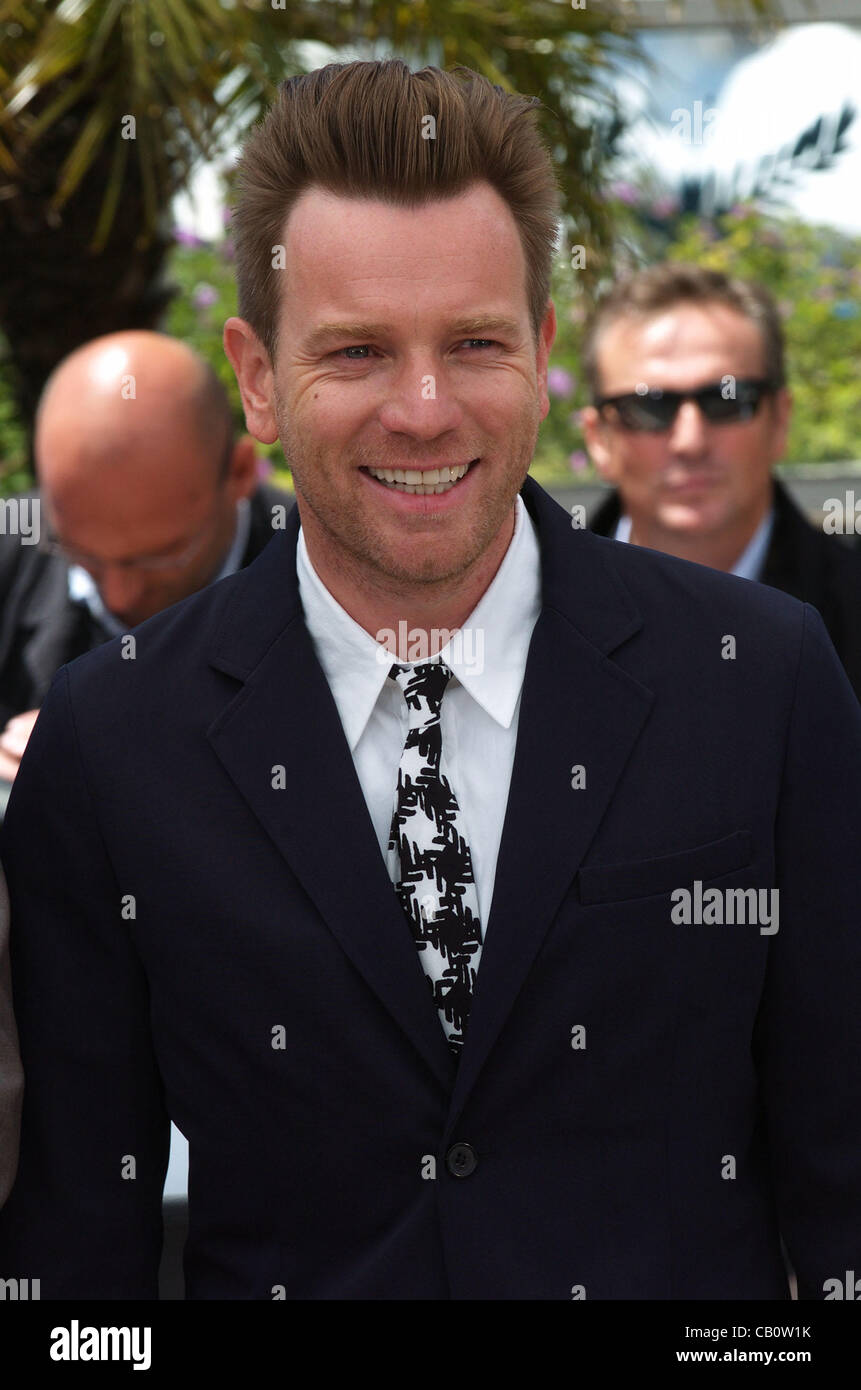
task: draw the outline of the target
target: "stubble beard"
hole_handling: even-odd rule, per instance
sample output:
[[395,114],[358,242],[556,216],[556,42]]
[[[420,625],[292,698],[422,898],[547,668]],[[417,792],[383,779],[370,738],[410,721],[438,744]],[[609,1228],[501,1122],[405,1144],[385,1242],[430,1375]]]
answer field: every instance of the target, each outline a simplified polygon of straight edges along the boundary
[[[539,423],[537,405],[524,417],[508,447],[509,459],[503,463],[478,454],[494,483],[483,496],[477,518],[455,553],[447,553],[446,546],[429,542],[426,535],[416,539],[415,555],[405,562],[386,543],[380,529],[374,526],[365,508],[352,508],[334,495],[330,484],[318,485],[320,479],[326,479],[326,470],[318,465],[325,452],[300,440],[292,429],[279,400],[277,411],[278,430],[286,461],[290,467],[301,512],[310,513],[343,573],[362,588],[388,594],[439,586],[441,591],[456,588],[479,562],[505,524],[533,458]],[[361,455],[348,463],[349,472],[354,475],[363,462]],[[438,521],[441,538],[445,537],[448,518],[442,515]],[[355,485],[365,490],[366,484],[356,477]]]

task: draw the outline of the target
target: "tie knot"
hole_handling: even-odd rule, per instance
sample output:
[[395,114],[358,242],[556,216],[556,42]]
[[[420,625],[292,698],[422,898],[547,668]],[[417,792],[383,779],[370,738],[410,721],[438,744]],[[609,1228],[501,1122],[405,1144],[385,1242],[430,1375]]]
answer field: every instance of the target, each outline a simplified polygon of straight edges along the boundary
[[446,664],[438,661],[410,666],[393,664],[388,675],[396,681],[402,690],[406,699],[408,708],[415,715],[438,715],[444,693],[453,673]]

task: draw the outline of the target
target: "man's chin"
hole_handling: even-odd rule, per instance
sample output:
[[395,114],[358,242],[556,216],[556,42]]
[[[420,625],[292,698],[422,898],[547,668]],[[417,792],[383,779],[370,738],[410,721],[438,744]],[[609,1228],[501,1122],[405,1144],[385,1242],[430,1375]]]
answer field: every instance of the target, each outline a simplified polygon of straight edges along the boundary
[[438,548],[434,553],[409,555],[390,553],[380,556],[376,567],[379,573],[388,583],[403,586],[431,586],[453,580],[466,572],[469,566],[469,557],[454,553],[440,555]]
[[661,529],[676,535],[681,538],[707,535],[721,526],[722,518],[716,508],[697,506],[679,501],[660,507],[656,518]]

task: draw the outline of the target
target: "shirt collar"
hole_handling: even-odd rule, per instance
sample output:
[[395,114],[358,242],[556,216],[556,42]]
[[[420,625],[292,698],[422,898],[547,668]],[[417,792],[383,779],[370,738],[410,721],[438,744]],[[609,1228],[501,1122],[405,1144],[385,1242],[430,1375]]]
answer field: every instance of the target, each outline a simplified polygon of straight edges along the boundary
[[[72,564],[68,571],[68,595],[72,602],[86,605],[94,619],[112,636],[124,635],[128,629],[105,605],[94,579],[86,569],[79,565]],[[241,498],[236,505],[236,522],[233,540],[221,568],[211,582],[215,582],[237,571],[241,566],[250,530],[250,505],[247,498]]]
[[[438,654],[475,701],[501,726],[510,727],[522,686],[531,634],[541,608],[540,550],[534,525],[519,494],[515,504],[514,534],[494,578],[461,629],[455,632]],[[337,603],[312,566],[300,525],[296,559],[300,597],[314,648],[332,690],[351,753],[359,742],[395,659]],[[398,663],[411,666],[422,661],[421,655],[415,660]]]
[[[761,573],[770,541],[774,520],[774,510],[772,506],[768,511],[749,542],[730,572],[736,576],[756,580]],[[613,538],[618,541],[629,542],[632,526],[631,517],[623,514],[617,522]]]
[[105,606],[92,577],[82,566],[74,564],[68,568],[67,583],[68,597],[72,603],[85,605],[93,617],[110,636],[124,635],[126,629]]
[[757,580],[762,571],[771,537],[774,520],[774,510],[772,506],[765,516],[745,549],[733,568],[732,573],[740,577]]

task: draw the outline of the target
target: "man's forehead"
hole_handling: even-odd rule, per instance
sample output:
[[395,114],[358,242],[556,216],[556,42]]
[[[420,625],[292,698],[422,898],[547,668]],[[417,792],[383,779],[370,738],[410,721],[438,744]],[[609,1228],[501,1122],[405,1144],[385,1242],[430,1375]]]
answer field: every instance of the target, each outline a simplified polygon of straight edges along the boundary
[[302,321],[303,332],[330,322],[380,323],[390,315],[403,319],[405,286],[410,288],[410,309],[429,302],[467,317],[494,313],[501,318],[514,312],[525,309],[525,261],[516,224],[506,204],[489,185],[478,184],[453,197],[434,200],[416,207],[396,206],[378,199],[345,197],[317,188],[304,191],[286,220],[283,235],[285,250],[284,297]]
[[763,352],[762,335],[758,325],[732,306],[717,302],[697,304],[682,303],[649,315],[626,315],[613,320],[600,333],[597,345],[599,360],[604,367],[633,359],[680,363],[688,361],[695,355],[721,357],[729,352],[760,359]]
[[368,194],[345,194],[314,184],[304,188],[295,201],[283,224],[284,240],[299,241],[303,235],[317,238],[321,230],[334,237],[339,234],[349,237],[352,225],[370,218],[383,230],[390,228],[395,236],[406,226],[415,227],[447,220],[458,221],[469,211],[469,221],[459,227],[457,239],[453,239],[452,249],[456,250],[461,236],[478,222],[484,235],[490,230],[497,236],[513,236],[517,240],[517,225],[508,204],[489,182],[477,180],[460,190],[413,204],[407,204]]

